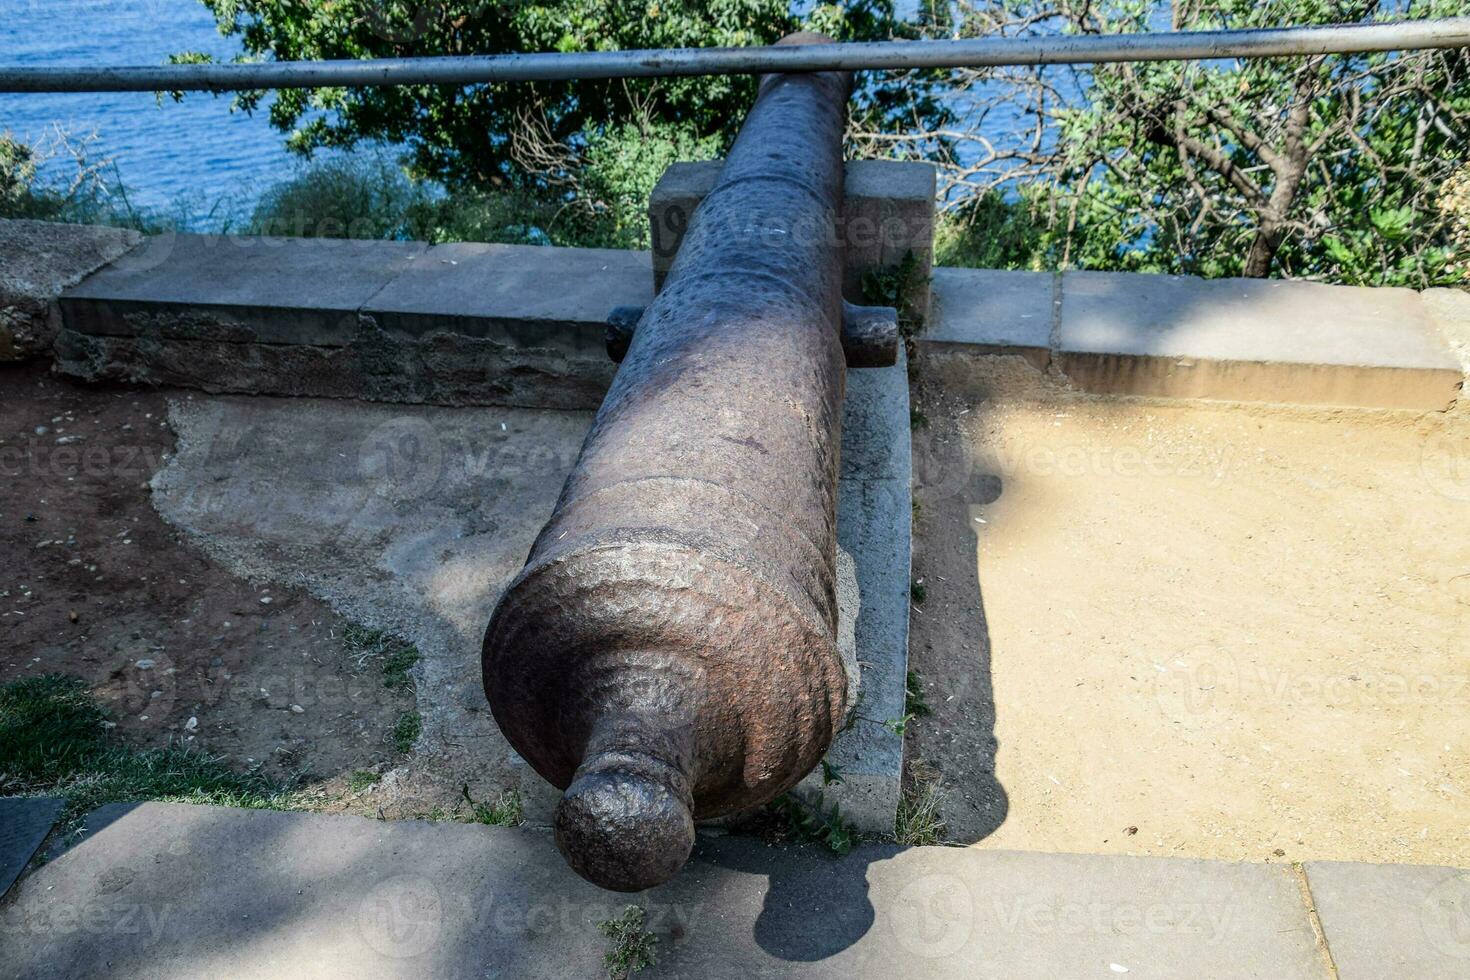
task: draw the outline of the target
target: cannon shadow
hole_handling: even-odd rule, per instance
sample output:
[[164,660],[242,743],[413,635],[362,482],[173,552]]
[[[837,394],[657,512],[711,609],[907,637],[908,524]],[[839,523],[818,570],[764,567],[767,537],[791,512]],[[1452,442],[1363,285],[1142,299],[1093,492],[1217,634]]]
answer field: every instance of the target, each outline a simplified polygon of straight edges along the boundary
[[999,744],[996,734],[997,712],[992,675],[992,647],[977,552],[980,536],[986,532],[986,507],[996,502],[1006,489],[999,465],[974,456],[954,417],[925,395],[924,385],[915,385],[916,419],[925,419],[913,434],[915,521],[913,563],[916,588],[911,610],[909,669],[921,688],[929,711],[913,719],[905,738],[905,790],[912,794],[922,789],[918,782],[931,781],[939,788],[939,812],[948,842],[967,844],[983,840],[1001,827],[1009,812],[1008,795],[995,774]]

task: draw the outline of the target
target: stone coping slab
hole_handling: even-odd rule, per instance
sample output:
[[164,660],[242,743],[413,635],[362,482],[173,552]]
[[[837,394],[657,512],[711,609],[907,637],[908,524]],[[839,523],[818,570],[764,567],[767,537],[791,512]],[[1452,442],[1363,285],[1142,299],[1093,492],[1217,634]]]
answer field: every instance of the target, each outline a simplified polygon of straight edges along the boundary
[[1457,401],[1464,381],[1464,366],[1455,354],[1443,290],[1344,287],[1297,281],[1225,279],[1105,272],[1043,273],[940,269],[935,271],[932,325],[917,338],[922,349],[940,355],[1019,354],[1041,369],[1053,367],[1079,388],[1097,393],[1443,411]]
[[[653,295],[647,274],[658,253],[504,245],[404,243],[170,235],[148,240],[60,295],[59,369],[76,377],[183,385],[213,391],[361,398],[418,403],[595,409],[614,372],[603,351],[604,320],[613,306],[645,304]],[[963,380],[963,357],[1017,353],[1041,369],[1056,369],[1079,388],[1099,393],[1442,411],[1459,399],[1466,370],[1446,334],[1463,334],[1461,304],[1448,291],[1326,286],[1319,283],[1092,272],[1044,273],[939,268],[932,271],[932,315],[917,339],[921,350],[961,363],[944,374]],[[932,173],[891,168],[872,172],[876,187],[863,190],[866,170],[849,167],[851,200],[910,201]],[[655,204],[696,197],[720,166],[718,162],[669,168]]]
[[639,977],[1080,977],[1089,976],[1323,978],[1330,976],[1292,867],[1175,859],[865,845],[841,859],[818,847],[774,847],[752,838],[700,836],[690,863],[671,883],[632,896],[600,891],[568,870],[546,831],[171,804],[113,804],[94,813],[80,842],[24,880],[2,915],[0,977],[42,978],[109,975],[163,978],[209,976],[600,977],[608,944],[597,927],[632,903],[644,908],[658,962]]
[[1055,276],[1039,272],[935,268],[933,276],[930,326],[918,336],[925,348],[990,353],[1018,353],[1042,370],[1050,361]]
[[347,345],[357,331],[357,315],[367,301],[428,248],[424,243],[179,234],[151,237],[145,246],[65,292],[60,300],[68,328],[90,335],[159,338],[334,347]]
[[1400,409],[1444,410],[1456,399],[1462,369],[1417,293],[1409,289],[1345,287],[1294,281],[1231,279],[1205,280],[1194,277],[1092,272],[1064,273],[1057,350],[1060,369],[1082,387],[1099,392],[1294,402]]
[[629,250],[534,247],[493,244],[461,243],[436,246],[409,264],[362,307],[384,329],[415,337],[439,329],[475,337],[496,337],[525,346],[562,344],[606,358],[604,325],[607,312],[618,306],[645,306],[653,297],[648,277],[649,253]]

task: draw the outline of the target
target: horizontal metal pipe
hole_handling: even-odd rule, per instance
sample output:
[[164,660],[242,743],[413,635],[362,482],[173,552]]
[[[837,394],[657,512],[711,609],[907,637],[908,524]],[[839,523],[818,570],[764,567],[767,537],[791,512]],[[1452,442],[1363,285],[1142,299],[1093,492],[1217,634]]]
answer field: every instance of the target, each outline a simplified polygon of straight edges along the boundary
[[1470,17],[1394,23],[1211,31],[971,39],[903,42],[836,43],[786,47],[702,48],[206,65],[47,67],[0,65],[0,92],[212,91],[431,84],[467,85],[494,82],[825,71],[892,70],[927,68],[1218,59],[1470,47]]

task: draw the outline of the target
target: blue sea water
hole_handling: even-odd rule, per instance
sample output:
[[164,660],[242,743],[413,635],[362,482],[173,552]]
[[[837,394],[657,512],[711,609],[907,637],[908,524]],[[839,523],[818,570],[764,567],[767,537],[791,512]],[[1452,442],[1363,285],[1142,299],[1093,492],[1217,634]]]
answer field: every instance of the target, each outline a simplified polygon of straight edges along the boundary
[[[0,129],[30,143],[53,143],[57,126],[74,139],[95,133],[94,155],[112,159],[134,206],[171,212],[184,203],[197,225],[218,225],[226,215],[244,213],[262,189],[292,173],[298,162],[283,146],[283,137],[263,115],[232,112],[230,98],[195,93],[180,104],[166,98],[161,105],[152,93],[0,95]],[[160,64],[171,54],[187,50],[203,51],[227,60],[239,52],[238,40],[221,37],[210,12],[197,0],[0,0],[0,62],[9,64],[70,65]],[[48,166],[57,176],[68,177],[76,167],[58,158]]]

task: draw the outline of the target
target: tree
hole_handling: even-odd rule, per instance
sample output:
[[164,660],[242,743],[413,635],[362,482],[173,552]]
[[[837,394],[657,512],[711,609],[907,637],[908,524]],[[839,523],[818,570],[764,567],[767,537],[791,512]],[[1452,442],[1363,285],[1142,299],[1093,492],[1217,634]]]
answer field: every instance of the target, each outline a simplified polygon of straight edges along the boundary
[[[753,76],[733,75],[645,80],[572,80],[561,82],[280,91],[245,93],[236,102],[251,111],[269,100],[270,120],[288,134],[288,146],[302,153],[376,140],[407,147],[415,176],[484,189],[522,182],[526,175],[515,159],[513,134],[534,118],[550,142],[581,151],[592,136],[635,117],[654,128],[677,127],[684,138],[732,138],[755,95]],[[769,44],[800,25],[787,0],[652,0],[638,4],[607,0],[344,0],[331,3],[303,3],[298,0],[200,0],[213,12],[223,33],[240,37],[247,58],[282,60],[341,59]],[[859,0],[851,4],[818,6],[810,17],[843,34],[882,32],[893,19],[890,0]],[[184,52],[174,60],[201,60],[203,55]]]
[[[976,86],[965,115],[941,133],[911,132],[905,139],[929,142],[948,169],[948,208],[963,214],[976,196],[1032,180],[1025,204],[1048,224],[1043,241],[1057,264],[1222,276],[1302,276],[1360,283],[1427,285],[1469,281],[1458,211],[1443,201],[1470,139],[1470,58],[1461,50],[1237,61],[1146,63],[956,73],[955,81]],[[1007,0],[981,5],[965,1],[945,28],[953,35],[1122,32],[1155,29],[1198,30],[1450,16],[1465,13],[1465,0],[1183,0]],[[1005,107],[1021,121],[1008,141],[985,127]]]
[[[236,97],[236,106],[250,112],[265,106],[274,125],[286,133],[288,147],[308,157],[316,150],[379,142],[403,149],[410,176],[440,182],[488,220],[467,222],[478,229],[514,225],[518,237],[550,227],[551,240],[571,244],[647,246],[646,201],[660,173],[674,160],[715,157],[727,149],[756,94],[753,75],[636,80],[570,80],[562,82],[249,92]],[[214,14],[223,33],[240,37],[246,59],[307,60],[768,44],[798,27],[824,31],[840,39],[885,39],[901,28],[891,0],[861,0],[812,6],[798,19],[789,0],[651,0],[637,5],[608,0],[340,0],[332,3],[303,3],[298,0],[201,0]],[[889,85],[876,78],[859,99],[857,113],[878,128],[938,105],[920,85]],[[287,197],[298,203],[321,200],[325,171]],[[530,222],[511,221],[503,201],[536,217]],[[208,61],[204,54],[184,51],[175,62]],[[298,219],[273,212],[270,221]]]

